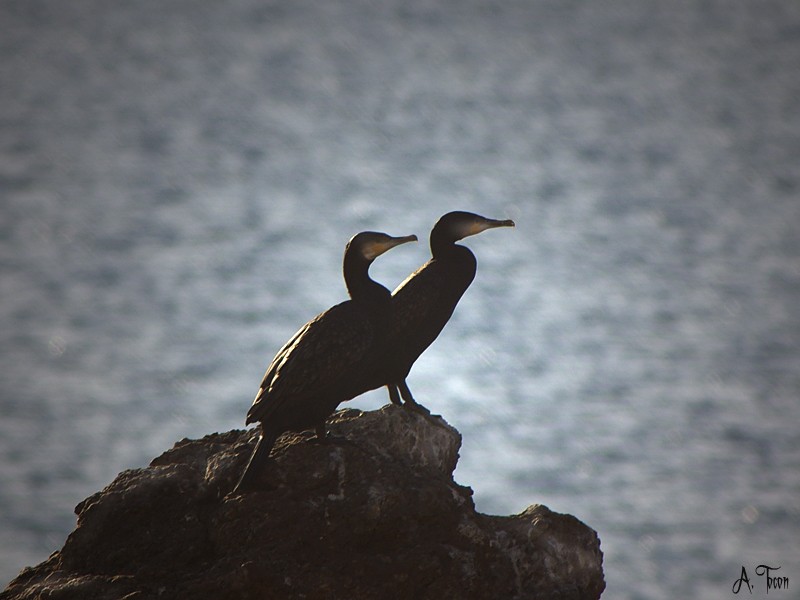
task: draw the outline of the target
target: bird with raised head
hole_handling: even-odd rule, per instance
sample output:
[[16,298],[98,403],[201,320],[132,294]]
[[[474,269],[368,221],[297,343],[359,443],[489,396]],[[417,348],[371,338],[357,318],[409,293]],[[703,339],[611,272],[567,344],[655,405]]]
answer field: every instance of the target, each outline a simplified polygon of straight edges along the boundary
[[267,369],[246,419],[246,424],[261,422],[261,435],[246,467],[235,488],[234,492],[250,490],[277,439],[285,431],[301,431],[314,428],[319,439],[326,437],[325,421],[336,409],[339,404],[365,391],[363,381],[375,373],[389,326],[391,299],[389,290],[370,278],[368,270],[375,258],[398,245],[417,240],[416,236],[393,237],[386,234],[368,231],[357,234],[346,245],[343,262],[343,274],[350,299],[334,306],[308,322],[288,340],[275,356]]
[[391,325],[387,338],[386,352],[373,383],[375,388],[386,384],[392,402],[401,405],[401,397],[408,408],[422,408],[414,399],[406,383],[406,379],[414,363],[438,336],[452,315],[460,299],[475,277],[478,262],[468,247],[455,243],[464,238],[494,228],[516,226],[512,220],[500,220],[490,219],[470,212],[456,211],[443,215],[434,226],[430,235],[431,258],[396,288],[392,295]]

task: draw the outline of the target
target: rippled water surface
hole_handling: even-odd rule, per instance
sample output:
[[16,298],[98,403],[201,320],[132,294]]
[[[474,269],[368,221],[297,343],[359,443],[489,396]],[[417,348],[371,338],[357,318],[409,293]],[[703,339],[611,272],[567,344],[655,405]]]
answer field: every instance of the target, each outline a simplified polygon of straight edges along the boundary
[[[47,1],[0,3],[0,354],[0,577],[4,582],[60,547],[74,524],[73,506],[127,468],[140,467],[179,439],[240,427],[264,368],[282,342],[310,317],[345,297],[339,266],[345,240],[363,228],[424,237],[440,214],[456,208],[517,220],[516,230],[493,230],[467,242],[479,258],[479,274],[440,339],[417,363],[409,381],[416,396],[465,435],[456,480],[473,487],[479,510],[507,515],[536,502],[576,515],[600,532],[610,599],[728,598],[743,566],[780,565],[795,590],[800,583],[800,143],[800,4],[786,1],[416,1],[271,1],[103,3]],[[392,288],[427,257],[426,243],[398,248],[375,263],[372,275]],[[387,399],[377,390],[351,404],[374,409]]]

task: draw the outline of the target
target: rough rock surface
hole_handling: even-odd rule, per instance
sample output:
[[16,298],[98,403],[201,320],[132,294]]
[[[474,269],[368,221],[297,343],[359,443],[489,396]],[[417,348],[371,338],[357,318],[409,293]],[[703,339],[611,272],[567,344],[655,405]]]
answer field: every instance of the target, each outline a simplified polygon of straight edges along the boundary
[[311,441],[311,434],[284,435],[273,450],[273,460],[262,476],[263,490],[237,495],[230,493],[255,444],[256,430],[228,432],[180,442],[153,461],[148,468],[124,471],[107,487],[76,506],[77,526],[61,550],[39,565],[24,570],[0,596],[1,600],[50,598],[113,599],[182,598],[207,599],[440,599],[598,598],[605,587],[597,533],[576,519],[536,504],[514,517],[488,516],[475,512],[470,489],[457,485],[452,478],[462,437],[443,420],[392,406],[371,412],[344,410],[333,415],[328,428],[336,438],[322,443]]

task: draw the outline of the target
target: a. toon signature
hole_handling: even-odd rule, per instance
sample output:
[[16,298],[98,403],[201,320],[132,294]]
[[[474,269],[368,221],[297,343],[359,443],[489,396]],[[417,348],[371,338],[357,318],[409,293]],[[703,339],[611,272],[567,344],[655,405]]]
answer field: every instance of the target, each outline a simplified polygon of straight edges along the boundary
[[[774,567],[762,564],[755,568],[755,575],[764,579],[766,583],[767,594],[772,590],[788,589],[789,585],[789,577],[773,575],[772,572],[780,569],[780,566]],[[737,595],[741,590],[743,584],[746,585],[748,591],[752,594],[755,583],[750,581],[746,568],[742,565],[741,576],[733,582],[732,592]]]

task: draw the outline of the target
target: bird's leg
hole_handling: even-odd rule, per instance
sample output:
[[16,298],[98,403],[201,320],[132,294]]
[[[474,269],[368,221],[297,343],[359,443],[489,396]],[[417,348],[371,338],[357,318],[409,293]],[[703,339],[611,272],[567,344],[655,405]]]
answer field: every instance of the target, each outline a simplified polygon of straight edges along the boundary
[[391,383],[386,386],[388,390],[391,402],[396,405],[402,405],[399,393],[398,394],[398,389],[396,384]]
[[397,384],[396,384],[404,401],[411,404],[417,404],[412,395],[404,378]]
[[402,397],[405,402],[404,406],[409,409],[419,411],[425,413],[430,414],[429,410],[415,401],[407,384],[404,378],[397,385],[397,386]]

